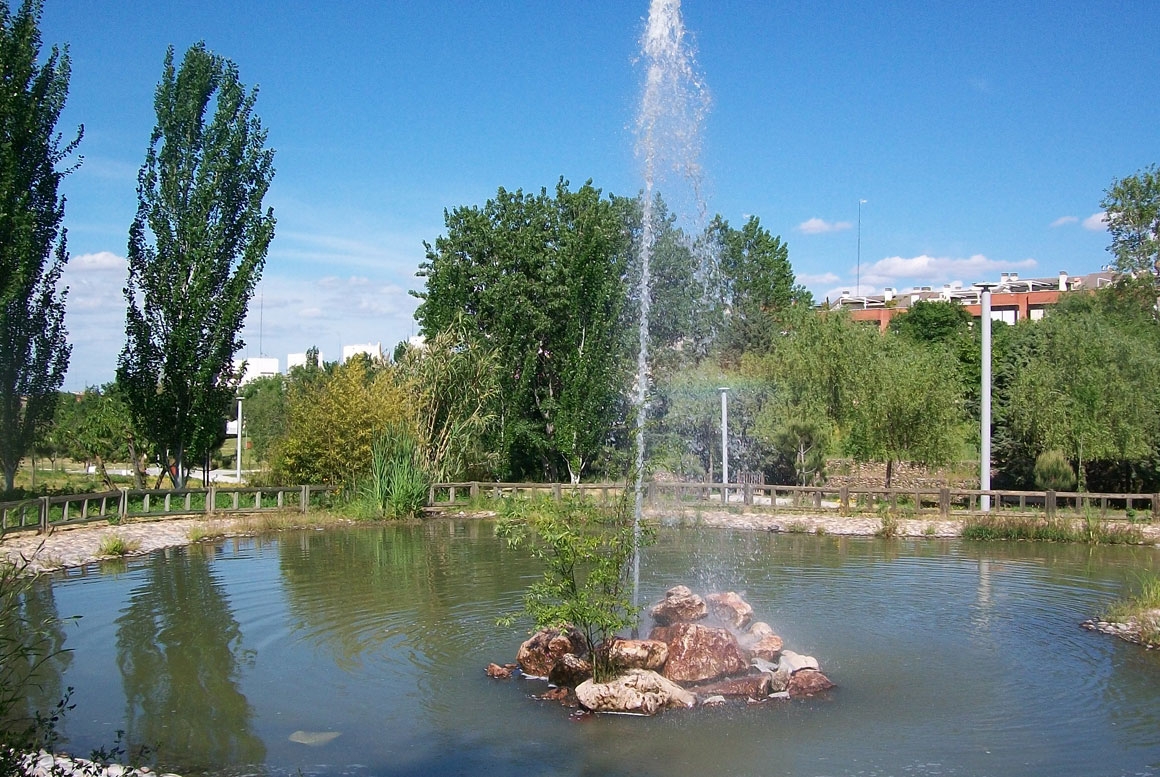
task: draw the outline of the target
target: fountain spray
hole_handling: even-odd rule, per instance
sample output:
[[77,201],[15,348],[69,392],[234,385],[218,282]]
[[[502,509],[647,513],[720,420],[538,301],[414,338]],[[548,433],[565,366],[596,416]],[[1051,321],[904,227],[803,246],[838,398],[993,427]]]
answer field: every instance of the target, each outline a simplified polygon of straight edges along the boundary
[[651,303],[650,264],[655,238],[654,197],[657,184],[670,173],[675,173],[691,185],[700,215],[704,216],[704,205],[700,190],[700,125],[708,106],[708,94],[696,71],[692,48],[687,41],[680,11],[680,0],[651,0],[642,46],[647,70],[643,97],[636,125],[636,153],[643,160],[642,231],[640,250],[639,310],[639,349],[634,391],[634,404],[636,412],[634,514],[633,605],[639,608],[640,553],[640,525],[643,509],[643,488],[648,388],[650,383],[649,356],[649,319]]

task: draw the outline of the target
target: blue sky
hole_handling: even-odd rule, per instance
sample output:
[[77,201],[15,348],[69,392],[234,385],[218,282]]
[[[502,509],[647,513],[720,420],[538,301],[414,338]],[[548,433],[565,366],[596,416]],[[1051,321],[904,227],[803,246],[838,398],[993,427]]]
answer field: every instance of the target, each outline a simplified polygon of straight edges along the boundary
[[[396,1],[330,2],[47,0],[42,26],[44,44],[68,44],[74,69],[62,132],[84,123],[83,165],[63,182],[70,253],[68,326],[74,349],[66,389],[111,381],[123,338],[125,249],[136,206],[135,182],[154,122],[153,94],[169,44],[181,55],[196,40],[237,63],[244,84],[260,87],[257,110],[268,130],[277,172],[268,197],[279,225],[244,334],[246,355],[279,357],[316,345],[333,360],[343,344],[381,342],[385,350],[414,333],[414,270],[443,227],[443,209],[483,202],[499,188],[550,189],[560,176],[618,194],[634,194],[643,186],[632,132],[644,71],[637,56],[648,0],[591,0],[585,3]],[[1011,270],[1026,277],[1095,271],[1108,262],[1108,235],[1096,216],[1109,183],[1160,161],[1160,107],[1154,83],[1160,67],[1160,5],[1152,0],[1093,2],[747,2],[683,0],[682,13],[713,103],[703,127],[703,164],[708,208],[738,225],[751,213],[787,242],[794,271],[819,299],[852,288],[859,267],[863,291],[989,279]],[[858,254],[858,199],[864,199]]]

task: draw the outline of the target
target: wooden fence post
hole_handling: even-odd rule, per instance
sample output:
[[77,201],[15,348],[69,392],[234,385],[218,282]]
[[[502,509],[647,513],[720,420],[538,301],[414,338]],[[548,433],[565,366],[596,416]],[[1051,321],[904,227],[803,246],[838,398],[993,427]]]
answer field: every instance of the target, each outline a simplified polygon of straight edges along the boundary
[[849,485],[842,485],[839,492],[840,500],[840,508],[842,513],[845,514],[849,512]]
[[950,515],[951,501],[949,487],[942,487],[939,491],[939,502],[940,516],[944,519],[948,519]]
[[743,484],[743,502],[747,507],[753,504],[752,484],[748,481]]
[[49,529],[50,501],[48,496],[40,497],[39,522],[40,528],[38,533],[48,533]]
[[552,488],[553,498],[556,503],[562,502],[562,485],[558,482],[554,482]]
[[1051,490],[1045,492],[1045,510],[1048,518],[1055,518],[1056,514],[1057,495],[1055,491]]
[[1151,495],[1151,519],[1153,522],[1160,521],[1160,493],[1155,493]]
[[206,495],[206,500],[205,511],[208,517],[214,514],[216,507],[216,486],[212,485],[208,489]]
[[479,494],[479,484],[476,480],[470,483],[470,488],[469,492],[470,496],[473,500],[478,498]]

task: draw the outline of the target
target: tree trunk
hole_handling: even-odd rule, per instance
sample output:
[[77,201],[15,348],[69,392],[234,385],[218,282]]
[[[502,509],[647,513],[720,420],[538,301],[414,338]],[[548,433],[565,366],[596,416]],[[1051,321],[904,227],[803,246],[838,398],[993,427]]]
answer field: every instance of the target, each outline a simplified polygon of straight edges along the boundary
[[894,463],[893,459],[888,459],[887,464],[886,471],[885,486],[887,489],[891,488],[893,473],[893,467]]
[[7,462],[5,462],[4,467],[5,491],[10,492],[14,490],[14,478],[19,461],[16,466],[11,465]]
[[99,474],[106,487],[110,490],[114,490],[115,487],[108,474],[102,458],[100,455],[95,455],[95,464]]
[[141,457],[136,450],[135,442],[134,438],[130,435],[127,440],[127,446],[132,469],[134,489],[139,490],[144,490],[144,472],[141,463]]
[[185,488],[186,475],[184,463],[184,446],[179,446],[170,469],[170,475],[174,488],[179,490]]

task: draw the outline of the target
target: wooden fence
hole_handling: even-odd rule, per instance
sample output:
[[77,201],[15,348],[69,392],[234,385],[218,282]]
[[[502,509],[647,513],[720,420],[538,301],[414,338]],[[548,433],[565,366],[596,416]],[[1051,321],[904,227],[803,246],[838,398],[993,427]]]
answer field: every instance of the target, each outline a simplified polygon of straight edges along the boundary
[[[1160,522],[1160,494],[1128,494],[957,489],[943,488],[870,489],[747,484],[695,483],[652,481],[646,483],[645,501],[653,509],[723,505],[776,512],[849,515],[889,513],[899,517],[946,519],[989,513],[1016,516],[1096,516],[1101,518]],[[0,504],[0,534],[13,530],[49,531],[53,528],[94,521],[119,521],[201,515],[209,517],[218,512],[241,513],[293,509],[303,512],[334,493],[334,487],[306,485],[285,487],[207,488],[172,490],[121,490],[73,495],[46,496]],[[618,497],[629,487],[622,483],[585,483],[581,484],[460,482],[434,484],[429,491],[428,505],[437,512],[462,508],[484,495],[495,498],[538,495],[561,499],[565,493],[590,497],[606,503]],[[990,510],[983,510],[983,497],[990,498]]]
[[4,503],[0,503],[0,533],[12,530],[31,529],[46,532],[56,527],[101,520],[117,522],[125,520],[204,515],[208,517],[217,512],[242,513],[287,509],[296,509],[304,513],[323,496],[335,491],[329,486],[305,485],[288,487],[221,488],[214,487],[173,490],[117,490],[99,493],[47,496]]
[[[1101,518],[1160,521],[1160,494],[1129,494],[961,489],[941,487],[920,487],[901,489],[743,484],[699,483],[647,481],[645,500],[650,508],[720,505],[734,507],[759,508],[777,512],[849,515],[888,512],[900,517],[944,519],[989,513],[1014,516],[1096,515]],[[559,500],[566,492],[593,497],[606,502],[620,494],[627,486],[622,483],[587,483],[583,484],[458,482],[432,485],[428,502],[434,508],[444,510],[464,505],[481,496],[502,497],[539,494]],[[989,497],[989,509],[983,510],[984,497]]]

